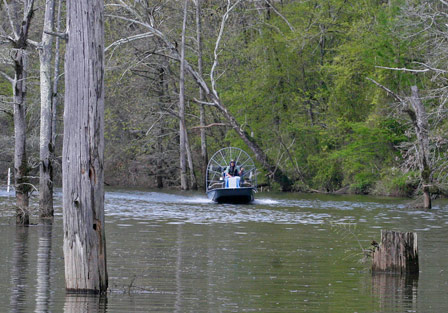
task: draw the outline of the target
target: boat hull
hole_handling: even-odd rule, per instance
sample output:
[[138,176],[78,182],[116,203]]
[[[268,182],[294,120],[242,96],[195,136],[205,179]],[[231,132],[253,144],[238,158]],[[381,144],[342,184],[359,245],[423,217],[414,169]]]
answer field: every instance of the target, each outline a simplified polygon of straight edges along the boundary
[[240,188],[219,188],[207,191],[207,195],[209,199],[219,203],[251,203],[254,199],[254,187],[242,187]]

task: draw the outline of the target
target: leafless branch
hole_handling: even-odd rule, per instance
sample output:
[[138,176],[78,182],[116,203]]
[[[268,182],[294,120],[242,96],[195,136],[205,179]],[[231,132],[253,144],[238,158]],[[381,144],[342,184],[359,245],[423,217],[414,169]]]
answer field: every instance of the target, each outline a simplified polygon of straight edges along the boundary
[[194,101],[200,104],[202,104],[210,106],[216,106],[216,105],[215,103],[202,101],[195,98],[194,97]]
[[295,30],[295,29],[292,25],[286,18],[286,17],[281,14],[270,2],[269,0],[265,0],[266,4],[268,4],[279,17],[283,19],[293,33]]
[[3,0],[4,6],[5,6],[9,21],[11,29],[14,35],[15,39],[17,39],[19,37],[16,31],[14,26],[13,19],[12,19],[10,11],[9,6],[6,0]]
[[11,83],[13,83],[13,78],[12,78],[8,75],[2,71],[0,71],[0,75],[4,77],[6,79]]
[[47,34],[55,36],[60,38],[64,40],[68,40],[68,33],[66,32],[62,33],[60,32],[56,32],[45,30],[44,32]]
[[228,124],[224,123],[210,123],[212,124],[201,126],[196,126],[189,128],[193,130],[194,129],[202,129],[214,127],[219,126],[229,126]]
[[399,68],[386,67],[380,66],[374,66],[377,68],[392,70],[399,71],[411,72],[418,73],[422,73],[427,72],[431,69],[416,70],[418,69]]
[[162,113],[160,116],[152,125],[146,132],[145,135],[148,136],[148,135],[158,122],[162,119],[163,115]]
[[146,32],[148,33],[139,34],[120,39],[114,42],[105,48],[105,52],[107,52],[110,48],[115,47],[121,45],[125,43],[128,43],[132,41],[150,37],[152,37],[154,36],[153,32]]
[[434,68],[424,63],[417,62],[413,62],[415,63],[423,66],[427,68],[427,70],[430,70],[436,72],[444,73],[448,73],[448,71],[436,68]]
[[366,79],[372,82],[379,87],[386,91],[389,95],[393,96],[396,100],[403,104],[405,103],[404,99],[403,99],[392,91],[383,85],[372,79],[368,77],[366,77]]
[[27,44],[28,44],[34,47],[35,48],[40,48],[41,44],[35,41],[28,39],[27,40]]
[[218,64],[218,59],[219,53],[218,51],[219,47],[222,37],[224,31],[225,25],[230,13],[241,1],[241,0],[236,1],[233,5],[231,5],[231,1],[229,0],[227,2],[227,9],[222,18],[219,33],[215,44],[214,53],[214,60],[210,73],[211,85],[214,96],[218,98],[218,96],[216,88],[216,80],[214,76],[215,70]]

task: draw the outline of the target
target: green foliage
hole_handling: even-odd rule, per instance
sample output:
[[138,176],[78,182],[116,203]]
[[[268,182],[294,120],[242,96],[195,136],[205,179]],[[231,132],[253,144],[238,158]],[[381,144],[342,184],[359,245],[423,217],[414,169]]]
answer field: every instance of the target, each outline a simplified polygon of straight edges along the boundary
[[4,96],[8,96],[8,97],[12,96],[12,86],[10,82],[5,79],[0,79],[0,95]]
[[[324,191],[348,190],[355,193],[381,192],[391,194],[409,194],[415,189],[414,176],[390,170],[399,168],[402,158],[397,147],[411,138],[409,125],[395,113],[391,97],[366,78],[372,78],[395,91],[406,94],[411,84],[426,86],[434,84],[428,77],[403,71],[391,71],[380,67],[411,67],[420,61],[424,44],[424,28],[416,25],[417,35],[406,37],[401,15],[408,2],[400,0],[382,1],[360,1],[327,0],[323,1],[287,1],[275,6],[281,16],[273,10],[253,10],[252,4],[242,3],[229,15],[219,49],[219,63],[215,73],[219,97],[244,130],[292,181],[296,190],[318,189]],[[125,160],[136,159],[155,163],[158,156],[171,160],[162,166],[174,167],[166,172],[176,171],[178,147],[176,110],[178,95],[178,64],[160,54],[160,42],[156,40],[151,47],[150,39],[132,42],[132,49],[124,45],[114,51],[110,68],[123,68],[120,72],[113,70],[106,75],[108,85],[122,88],[109,88],[108,96],[112,104],[106,113],[106,136],[111,144],[110,149]],[[204,79],[208,78],[224,6],[220,1],[203,2],[203,43]],[[192,99],[197,98],[198,88],[187,75],[187,127],[195,161],[198,168],[200,145],[199,131],[191,127],[198,125],[199,109]],[[244,143],[229,126],[207,128],[207,143],[210,154],[224,146],[235,146],[248,150]],[[177,5],[160,11],[161,26],[172,39],[179,42],[181,12]],[[127,28],[122,20],[110,20],[107,29],[107,41],[112,42],[123,37],[122,32],[128,29],[128,36],[143,32],[138,26]],[[193,16],[189,15],[187,26],[187,60],[193,67],[197,61]],[[211,107],[206,107],[206,124],[226,122],[220,114]],[[272,185],[258,163],[260,170],[259,183]],[[438,136],[443,139],[448,124],[441,121]],[[164,70],[164,86],[160,87],[160,68]],[[122,106],[130,97],[133,104]],[[430,105],[438,102],[432,98]],[[145,133],[154,125],[149,135]]]
[[[224,62],[237,62],[239,66],[223,77],[221,96],[242,125],[282,167],[296,182],[297,186],[307,185],[311,188],[332,191],[349,186],[353,193],[368,193],[382,177],[382,171],[395,165],[401,158],[395,146],[408,139],[404,134],[407,128],[400,120],[385,117],[391,109],[385,105],[386,95],[365,78],[374,77],[392,88],[396,86],[407,86],[415,81],[408,73],[381,70],[375,66],[405,67],[413,60],[412,52],[418,41],[402,41],[394,31],[396,17],[399,12],[396,5],[384,6],[374,2],[349,2],[334,0],[322,2],[290,3],[282,7],[282,13],[295,28],[292,32],[282,18],[275,15],[266,20],[268,26],[260,27],[259,36],[247,38],[245,34],[233,39],[239,48],[224,56]],[[238,140],[232,135],[231,141]]]

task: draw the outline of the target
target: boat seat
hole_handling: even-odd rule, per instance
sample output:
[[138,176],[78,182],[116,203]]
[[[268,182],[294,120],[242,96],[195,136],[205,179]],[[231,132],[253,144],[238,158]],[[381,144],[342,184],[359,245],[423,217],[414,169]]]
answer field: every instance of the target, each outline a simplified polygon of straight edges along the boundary
[[234,177],[226,177],[225,180],[225,188],[239,188],[240,186],[240,177],[236,176]]

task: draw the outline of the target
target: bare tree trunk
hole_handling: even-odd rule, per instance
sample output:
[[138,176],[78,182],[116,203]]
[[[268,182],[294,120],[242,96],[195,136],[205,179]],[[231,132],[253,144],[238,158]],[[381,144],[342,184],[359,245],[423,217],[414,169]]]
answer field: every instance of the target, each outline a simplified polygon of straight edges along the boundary
[[180,61],[179,96],[179,142],[181,179],[181,190],[188,190],[187,174],[186,163],[186,141],[185,118],[185,94],[184,96],[185,88],[184,84],[185,60],[185,40],[186,22],[187,14],[188,0],[184,0],[184,12],[182,34]]
[[29,167],[28,169],[26,150],[26,122],[25,118],[26,114],[26,106],[25,102],[26,92],[26,74],[27,60],[26,51],[22,49],[15,50],[14,60],[15,66],[15,73],[13,90],[14,92],[14,129],[15,137],[14,172],[16,196],[16,202],[17,206],[16,213],[16,224],[21,225],[29,225],[29,213],[28,209],[29,203],[29,193],[30,189],[28,177]]
[[[30,185],[28,179],[28,174],[29,170],[26,152],[26,105],[25,101],[26,97],[27,61],[27,54],[26,50],[27,46],[28,32],[33,13],[34,0],[29,0],[24,2],[24,17],[20,24],[14,32],[15,34],[14,47],[12,54],[15,71],[15,75],[13,81],[14,115],[15,149],[14,160],[14,171],[17,209],[16,210],[16,224],[21,225],[25,225],[29,224],[29,212],[28,210]],[[11,25],[15,23],[11,20]],[[17,10],[13,13],[17,14]]]
[[[206,135],[205,123],[206,125],[205,116],[205,109],[204,104],[200,104],[200,127],[201,146],[202,168],[202,177],[205,181],[208,161],[207,146]],[[202,34],[201,11],[201,0],[197,0],[196,5],[196,16],[197,38],[198,62],[198,72],[200,76],[203,76],[203,70],[202,47]],[[200,87],[199,89],[199,100],[204,101],[205,99],[203,91]]]
[[399,96],[386,87],[380,84],[371,78],[366,78],[371,81],[391,95],[405,107],[403,111],[408,114],[413,124],[417,138],[418,162],[420,170],[423,187],[423,207],[426,209],[431,209],[431,198],[430,189],[432,182],[432,173],[433,169],[431,168],[430,159],[429,136],[429,132],[428,117],[425,108],[422,103],[419,94],[417,86],[412,86],[411,91],[410,104]]
[[[160,170],[162,167],[163,161],[162,156],[163,158],[163,152],[162,137],[164,133],[164,126],[163,124],[165,120],[161,119],[160,124],[158,131],[157,142],[157,149],[158,155],[156,163],[157,164],[156,175],[156,182],[157,188],[163,188],[163,177],[160,172]],[[159,103],[161,104],[164,102],[165,94],[165,70],[162,65],[159,70],[159,84],[158,88],[159,88],[158,94],[159,98]],[[162,104],[159,109],[162,109]]]
[[52,95],[53,93],[51,81],[51,69],[53,36],[45,32],[48,31],[53,31],[55,3],[54,0],[46,0],[45,10],[44,25],[42,35],[41,48],[39,52],[40,60],[40,82],[41,104],[40,137],[40,161],[39,166],[40,170],[39,191],[39,196],[40,218],[53,217],[53,159],[54,145],[52,133]]
[[419,164],[423,186],[423,202],[424,209],[431,209],[431,200],[430,187],[432,182],[431,177],[432,170],[431,169],[429,157],[430,153],[429,148],[429,137],[428,133],[429,129],[427,115],[424,107],[420,99],[417,86],[412,86],[411,89],[412,94],[410,100],[411,108],[407,111],[413,123],[416,133],[418,144],[418,150]]
[[[59,95],[58,88],[59,84],[60,60],[60,38],[56,36],[55,41],[55,47],[54,68],[53,83],[52,106],[52,139],[53,145],[56,145],[57,131],[57,110],[59,103]],[[58,0],[58,11],[56,21],[56,31],[58,34],[60,30],[61,16],[61,5],[63,0]]]
[[65,64],[65,96],[63,162],[63,195],[64,255],[66,288],[69,292],[84,293],[103,293],[107,291],[108,281],[106,262],[106,251],[104,209],[104,48],[104,29],[103,20],[104,4],[102,0],[79,0],[77,1],[67,1],[67,18],[68,40]]
[[196,177],[194,171],[194,166],[192,157],[191,148],[188,137],[188,134],[186,128],[184,128],[185,134],[185,149],[187,154],[187,158],[190,176],[191,189],[193,190],[197,190],[198,189]]

